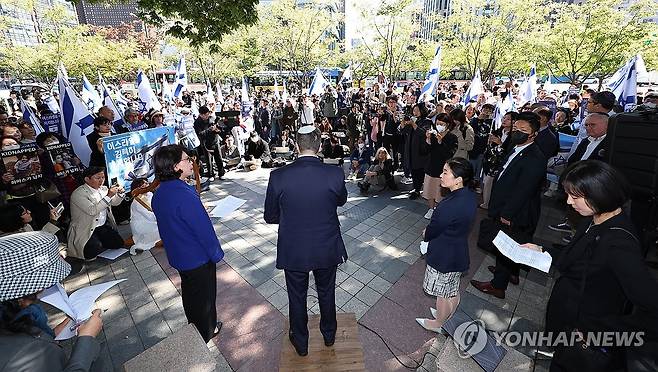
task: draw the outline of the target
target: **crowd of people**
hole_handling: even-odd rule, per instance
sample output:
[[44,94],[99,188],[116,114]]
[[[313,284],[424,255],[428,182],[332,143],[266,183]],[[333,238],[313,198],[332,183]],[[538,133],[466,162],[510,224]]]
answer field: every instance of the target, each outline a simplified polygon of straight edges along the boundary
[[[436,333],[458,307],[460,275],[469,269],[468,237],[479,207],[487,213],[479,228],[478,246],[496,254],[496,265],[489,268],[494,277],[488,282],[470,281],[476,289],[502,299],[509,284],[518,285],[521,266],[498,252],[491,241],[501,230],[528,249],[541,250],[531,243],[539,222],[543,192],[563,193],[568,198],[564,221],[550,228],[565,232],[566,246],[557,267],[561,274],[550,297],[546,327],[557,331],[617,329],[646,331],[650,337],[658,336],[658,296],[645,296],[643,290],[656,287],[643,263],[637,233],[622,208],[630,196],[627,183],[617,170],[606,164],[608,118],[620,111],[613,93],[585,88],[574,93],[538,90],[536,100],[519,103],[518,85],[494,86],[467,103],[461,101],[468,86],[441,82],[432,100],[421,96],[422,83],[414,81],[404,86],[374,84],[371,88],[345,88],[340,84],[327,86],[321,95],[300,94],[283,98],[268,90],[242,98],[236,90],[223,97],[211,97],[205,92],[185,92],[179,101],[163,102],[163,109],[140,112],[135,98],[129,102],[121,125],[117,125],[114,111],[105,105],[98,110],[87,140],[91,154],[88,166],[71,157],[48,160],[50,146],[66,143],[67,139],[57,132],[36,133],[24,119],[16,100],[12,98],[0,112],[0,151],[34,147],[41,161],[43,177],[33,182],[14,183],[15,174],[2,168],[0,215],[0,250],[29,262],[40,248],[47,251],[48,263],[40,266],[47,279],[19,289],[1,286],[0,342],[3,358],[19,364],[3,351],[12,340],[42,332],[52,337],[59,331],[48,327],[43,310],[35,306],[37,292],[64,279],[71,271],[109,249],[132,247],[131,254],[163,245],[170,263],[180,274],[185,315],[207,342],[219,333],[222,323],[217,318],[215,269],[224,255],[211,221],[189,180],[195,177],[210,182],[221,180],[229,172],[281,167],[294,159],[294,165],[272,172],[265,207],[265,221],[279,224],[278,268],[285,270],[290,303],[290,339],[300,356],[307,354],[306,299],[308,272],[313,270],[320,297],[321,328],[327,347],[333,344],[336,331],[334,298],[336,267],[347,259],[335,208],[346,203],[345,175],[356,183],[363,194],[410,187],[409,199],[425,198],[428,208],[423,240],[428,243],[424,291],[437,298],[432,319],[417,318],[419,325]],[[130,194],[108,179],[102,143],[107,136],[169,125],[184,134],[188,122],[199,144],[183,141],[157,149],[153,162],[158,189],[146,179],[134,179]],[[79,341],[69,363],[93,363],[79,353],[98,353],[96,345],[85,336],[97,336],[102,323],[97,313],[79,331]],[[569,370],[571,363],[586,363],[576,348],[564,347],[555,352],[555,370]],[[568,150],[566,163],[553,169],[562,182],[547,183],[547,163]],[[42,117],[53,113],[35,92],[15,92],[36,105],[34,110]],[[318,256],[298,251],[304,232],[315,231],[306,241],[317,242]],[[2,275],[28,276],[26,269],[1,262]],[[658,92],[649,92],[642,107],[656,108]],[[619,352],[594,348],[598,352],[611,355],[610,366],[620,364]],[[130,224],[133,238],[123,240],[117,225]],[[513,99],[518,109],[500,112],[502,100]],[[322,236],[309,224],[330,220]],[[560,138],[565,135],[576,138],[570,149],[562,148]],[[298,190],[298,199],[288,200],[285,190]],[[59,257],[58,242],[65,246],[66,263]],[[627,314],[624,303],[642,311]],[[80,172],[64,172],[75,164]]]

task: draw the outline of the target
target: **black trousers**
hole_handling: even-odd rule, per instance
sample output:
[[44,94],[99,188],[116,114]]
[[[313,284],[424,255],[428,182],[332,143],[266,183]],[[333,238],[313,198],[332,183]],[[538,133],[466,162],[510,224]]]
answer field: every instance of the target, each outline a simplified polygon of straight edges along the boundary
[[382,146],[386,148],[389,152],[392,158],[393,158],[394,168],[396,171],[399,167],[399,137],[395,135],[391,136],[387,135],[382,138],[383,145]]
[[94,229],[94,231],[88,241],[85,245],[83,251],[84,257],[87,259],[95,258],[99,254],[108,249],[117,249],[124,246],[124,241],[117,231],[116,231],[107,223]]
[[194,324],[206,343],[212,338],[217,323],[216,302],[216,264],[213,262],[209,262],[199,267],[191,270],[179,271],[181,282],[181,295],[185,314],[188,322]]
[[411,170],[411,174],[412,178],[414,191],[418,193],[421,193],[423,186],[425,173],[423,168],[420,169],[413,169]]
[[[290,332],[296,344],[304,350],[308,350],[308,343],[309,333],[308,331],[307,296],[309,277],[309,273],[296,271],[285,270],[285,274],[287,289],[289,300],[289,314]],[[325,340],[334,340],[337,328],[335,297],[335,283],[337,266],[326,269],[319,269],[313,270],[318,296],[320,311],[320,330]]]
[[221,155],[219,148],[211,149],[212,152],[208,151],[205,147],[201,146],[203,152],[206,159],[205,164],[207,172],[208,177],[214,177],[215,174],[213,164],[213,159],[217,166],[218,172],[218,177],[223,177],[225,173],[223,161]]
[[[493,287],[499,289],[506,290],[509,283],[510,276],[512,275],[519,276],[520,265],[512,261],[497,250],[496,253],[496,263],[494,277],[491,282]],[[520,244],[531,243],[535,228],[533,227],[511,227],[505,226],[501,229],[513,239]]]

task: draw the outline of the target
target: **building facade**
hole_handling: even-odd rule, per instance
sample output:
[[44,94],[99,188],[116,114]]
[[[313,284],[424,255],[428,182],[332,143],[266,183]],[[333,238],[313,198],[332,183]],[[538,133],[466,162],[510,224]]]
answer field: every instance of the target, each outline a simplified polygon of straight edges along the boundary
[[43,42],[44,33],[53,27],[52,23],[49,20],[48,13],[51,9],[58,8],[63,8],[67,24],[74,25],[78,23],[75,9],[69,1],[65,0],[38,0],[29,5],[18,2],[14,3],[4,2],[0,3],[0,14],[8,20],[8,26],[6,30],[2,32],[6,42],[12,46],[33,46]]
[[142,23],[137,16],[138,11],[137,2],[133,0],[124,3],[102,4],[91,3],[81,0],[76,5],[78,19],[81,24],[87,24],[96,26],[111,27],[121,26],[123,24],[135,24],[136,31],[143,30]]

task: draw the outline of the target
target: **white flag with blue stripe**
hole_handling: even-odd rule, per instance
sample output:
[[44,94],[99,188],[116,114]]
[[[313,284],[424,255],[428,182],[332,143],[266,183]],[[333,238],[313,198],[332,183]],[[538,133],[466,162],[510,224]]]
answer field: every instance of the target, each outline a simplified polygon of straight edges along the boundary
[[480,69],[477,69],[469,86],[464,96],[462,101],[462,105],[465,106],[472,100],[477,100],[477,98],[480,94],[484,93],[484,88],[481,79]]
[[60,71],[58,75],[58,82],[60,97],[60,111],[63,135],[67,137],[79,159],[88,167],[91,151],[87,141],[86,136],[93,132],[93,126],[94,114],[89,111],[86,105]]
[[209,80],[207,78],[206,83],[206,104],[214,103],[216,102],[215,99],[213,90]]
[[36,135],[38,135],[44,132],[44,130],[41,124],[40,120],[32,109],[23,98],[22,95],[18,95],[20,99],[20,105],[22,113],[22,117],[24,121],[32,125]]
[[426,77],[425,82],[421,90],[421,93],[419,99],[420,102],[424,102],[431,101],[434,97],[435,91],[437,87],[440,73],[441,62],[442,52],[441,45],[436,50],[434,57],[430,64],[429,70]]
[[114,119],[112,127],[112,131],[114,131],[114,128],[124,126],[125,122],[123,118],[124,117],[125,107],[123,109],[119,107],[115,101],[111,96],[110,92],[105,83],[99,71],[99,84],[103,92],[103,105],[106,106],[112,110],[114,114]]
[[81,97],[87,106],[90,111],[96,113],[102,106],[102,102],[101,98],[98,93],[94,87],[89,81],[83,73],[83,84],[81,93]]
[[278,100],[282,99],[281,98],[279,90],[278,81],[277,83],[276,75],[274,78],[274,97]]
[[147,112],[152,109],[159,110],[163,107],[162,106],[157,97],[153,91],[148,78],[143,71],[139,70],[137,77],[137,81],[139,104],[139,112]]
[[173,97],[176,98],[180,98],[183,92],[186,88],[188,83],[187,79],[186,66],[184,57],[181,57],[176,68],[176,75],[174,84]]
[[314,95],[314,94],[319,96],[323,94],[325,90],[325,87],[330,84],[324,77],[320,69],[321,68],[317,68],[312,82],[308,90],[308,95]]
[[511,90],[508,90],[506,96],[502,100],[497,103],[494,113],[494,117],[493,121],[494,125],[494,129],[500,128],[502,124],[502,119],[505,114],[511,111],[515,111],[516,109],[514,101]]
[[218,81],[216,84],[216,89],[217,101],[220,105],[220,109],[222,105],[223,106],[225,101],[223,95],[220,82]]
[[520,103],[524,104],[527,102],[533,102],[537,96],[537,79],[535,66],[533,65],[530,70],[530,72],[528,76],[522,84],[520,88]]
[[288,98],[289,94],[288,93],[286,84],[286,80],[283,80],[283,87],[282,100],[285,102]]
[[623,107],[625,111],[629,111],[633,109],[637,102],[637,56],[634,56],[620,69],[616,72],[606,85],[610,91],[612,91],[617,99],[618,103]]
[[242,115],[243,117],[248,116],[252,109],[252,104],[249,97],[248,89],[246,80],[243,76],[242,80],[241,95],[241,103]]

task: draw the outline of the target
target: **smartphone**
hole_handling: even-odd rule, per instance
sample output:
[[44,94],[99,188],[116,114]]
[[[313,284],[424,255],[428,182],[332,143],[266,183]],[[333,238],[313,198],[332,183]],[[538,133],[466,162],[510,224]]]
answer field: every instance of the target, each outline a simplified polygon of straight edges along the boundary
[[58,204],[55,208],[49,201],[48,204],[50,208],[50,209],[54,209],[57,214],[60,215],[61,215],[64,210],[64,207],[62,202],[58,203]]
[[118,178],[116,177],[111,179],[110,187],[117,186],[119,186],[118,182]]

